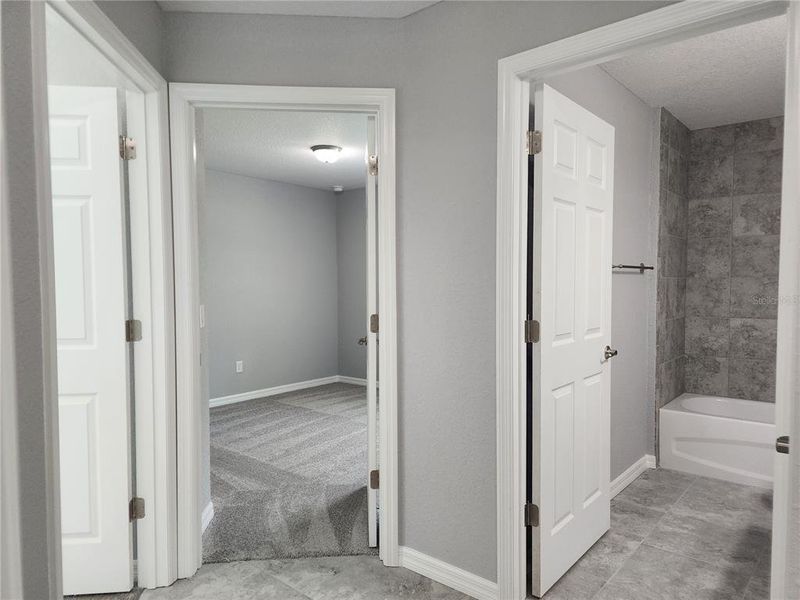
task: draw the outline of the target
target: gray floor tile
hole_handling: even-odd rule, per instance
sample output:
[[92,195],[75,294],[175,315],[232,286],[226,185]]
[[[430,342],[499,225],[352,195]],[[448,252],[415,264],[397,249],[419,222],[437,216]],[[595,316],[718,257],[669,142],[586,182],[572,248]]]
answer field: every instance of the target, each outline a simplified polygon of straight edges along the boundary
[[261,600],[271,598],[285,600],[308,600],[308,597],[275,578],[270,572],[267,561],[245,561],[239,562],[212,564],[204,565],[192,578],[180,580],[169,587],[145,591],[141,600],[221,600]]
[[677,515],[686,514],[728,527],[735,523],[738,529],[755,526],[770,530],[772,521],[771,509],[772,503],[772,491],[766,489],[707,478],[698,478],[675,504],[672,511]]
[[738,596],[744,589],[748,576],[734,569],[721,569],[713,565],[642,544],[622,568],[611,579],[596,596],[597,600],[727,600]]
[[697,477],[694,476],[664,469],[652,469],[644,473],[620,493],[617,497],[623,499],[633,501],[643,506],[665,510],[674,504]]
[[746,524],[739,526],[723,525],[694,516],[688,513],[680,514],[671,511],[659,523],[651,534],[645,539],[644,544],[723,567],[732,566],[749,576],[754,570],[756,565],[770,542],[769,531],[761,527]]
[[387,568],[375,557],[333,557],[321,558],[273,561],[269,565],[271,575],[314,600],[368,600],[378,598],[389,600],[412,598],[431,600],[468,600],[468,597],[422,576],[403,568]]
[[642,541],[648,535],[652,532],[658,522],[665,514],[665,510],[648,506],[644,506],[633,500],[629,500],[621,494],[611,500],[611,529]]
[[606,581],[604,578],[592,575],[581,570],[573,568],[566,574],[543,596],[543,600],[590,600],[600,591]]

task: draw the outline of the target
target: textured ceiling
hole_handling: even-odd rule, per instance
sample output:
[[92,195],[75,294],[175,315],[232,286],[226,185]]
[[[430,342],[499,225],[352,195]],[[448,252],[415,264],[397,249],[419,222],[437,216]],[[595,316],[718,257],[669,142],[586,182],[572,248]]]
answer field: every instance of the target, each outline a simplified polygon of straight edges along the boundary
[[282,15],[376,18],[402,18],[437,3],[436,1],[402,0],[347,0],[337,1],[299,0],[159,0],[159,4],[164,11],[261,14]]
[[[207,167],[237,174],[329,190],[338,185],[351,189],[364,187],[366,174],[367,116],[359,114],[247,110],[233,109],[203,109],[203,120]],[[343,148],[340,159],[335,164],[322,164],[313,155],[309,147],[317,144],[333,144]]]
[[786,19],[781,16],[717,32],[639,53],[600,65],[612,76],[651,106],[667,108],[691,130],[775,116],[783,114],[784,96],[786,33]]

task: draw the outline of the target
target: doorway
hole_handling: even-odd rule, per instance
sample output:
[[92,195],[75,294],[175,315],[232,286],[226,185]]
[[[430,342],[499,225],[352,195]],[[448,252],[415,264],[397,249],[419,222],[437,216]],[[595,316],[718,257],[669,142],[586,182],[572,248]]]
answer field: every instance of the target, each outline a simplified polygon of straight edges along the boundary
[[[372,493],[367,495],[370,503],[375,499],[380,506],[377,518],[379,554],[385,565],[397,565],[396,347],[396,314],[394,225],[394,90],[367,90],[336,88],[278,88],[266,86],[171,84],[174,227],[175,237],[178,370],[178,489],[179,577],[190,577],[202,563],[202,466],[199,458],[203,432],[201,411],[202,377],[196,358],[201,352],[201,334],[197,325],[201,320],[198,211],[198,165],[196,157],[198,118],[203,119],[202,110],[231,109],[256,111],[359,114],[374,118],[376,151],[368,172],[375,180],[380,199],[375,217],[377,272],[377,311],[370,314],[367,352],[376,351],[375,380],[377,384],[377,363],[380,362],[380,409],[376,437],[381,440],[380,455],[375,459],[378,468],[365,473]],[[368,426],[375,421],[367,417]]]
[[[568,496],[576,490],[552,485],[557,479],[550,478],[543,486],[529,488],[525,483],[529,471],[512,457],[522,458],[526,455],[526,392],[525,369],[517,370],[516,366],[525,361],[525,353],[533,345],[533,355],[544,352],[540,345],[553,343],[553,338],[541,337],[542,343],[533,336],[526,336],[525,322],[526,318],[525,272],[526,236],[527,170],[528,153],[520,152],[528,122],[529,107],[534,96],[533,86],[550,83],[554,79],[568,79],[570,73],[582,78],[580,85],[599,92],[602,88],[589,71],[599,64],[624,56],[631,56],[646,38],[650,47],[688,39],[699,35],[769,18],[784,12],[784,8],[773,5],[749,5],[746,10],[737,11],[704,9],[695,11],[686,6],[670,7],[612,26],[500,61],[500,94],[502,109],[499,124],[499,151],[498,210],[499,230],[506,232],[498,236],[499,349],[498,396],[498,480],[500,505],[524,507],[519,510],[513,508],[506,514],[498,514],[498,537],[499,541],[498,562],[500,592],[503,597],[518,598],[526,597],[525,583],[528,570],[526,546],[531,537],[552,535],[566,526],[552,518],[558,505],[558,498],[552,497],[551,492]],[[615,240],[614,265],[620,264],[614,274],[615,304],[618,296],[618,288],[624,287],[633,294],[636,283],[647,283],[647,277],[651,276],[652,286],[644,285],[636,292],[644,301],[639,303],[636,312],[629,310],[621,317],[626,323],[639,318],[639,311],[643,319],[641,327],[629,327],[607,350],[613,353],[619,343],[619,355],[625,357],[632,354],[637,361],[645,363],[639,371],[626,369],[624,380],[633,380],[642,385],[642,393],[639,398],[655,398],[655,357],[650,364],[648,357],[646,305],[649,301],[656,305],[656,280],[653,276],[663,271],[665,264],[655,250],[657,235],[653,236],[652,253],[635,251],[639,248],[632,233],[620,246],[633,256],[619,256]],[[687,498],[703,494],[702,485],[694,481],[695,473],[688,476],[678,474],[671,479],[661,471],[649,472],[655,466],[654,413],[652,406],[641,402],[615,417],[623,422],[638,415],[638,425],[619,430],[638,443],[640,437],[647,454],[640,453],[631,461],[631,457],[623,457],[626,449],[612,441],[611,448],[612,481],[603,483],[613,496],[632,482],[631,490],[646,487],[660,486],[677,489],[686,484]],[[643,173],[656,173],[649,191],[646,179],[639,182],[644,190],[638,199],[645,199],[639,204],[628,204],[625,211],[615,211],[615,219],[619,214],[625,223],[634,218],[644,217],[643,225],[638,231],[647,232],[648,206],[658,207],[658,145],[647,142],[639,147],[640,157],[646,158],[640,169],[630,169],[625,173],[624,182],[629,183]],[[774,440],[765,444],[762,439],[758,446],[769,447],[775,470],[775,531],[787,529],[784,523],[787,512],[786,503],[790,497],[785,488],[789,465],[783,457],[774,453]],[[792,82],[796,69],[792,43],[795,27],[796,14],[790,9],[788,15],[789,49],[785,123],[781,129],[787,140],[796,143],[796,131],[787,123],[796,117],[796,88]],[[793,206],[787,206],[787,189],[795,189],[795,175],[787,175],[788,165],[783,171],[781,223],[781,265],[786,264],[784,254],[787,250],[794,253],[794,242],[785,241],[783,236],[787,231],[786,219],[796,218]],[[755,548],[764,548],[764,540],[770,537],[763,530],[763,506],[761,490],[749,495],[742,493],[750,499],[742,504],[747,504],[757,522],[753,529],[752,543],[744,544],[752,555]],[[540,447],[537,457],[537,444],[546,443],[546,435],[540,435],[533,442],[530,471],[535,482],[542,469],[549,468],[546,463],[560,460],[565,454],[561,452],[545,453]],[[772,579],[773,597],[782,597],[784,586],[787,581],[782,573],[786,547],[781,553],[773,543]],[[786,414],[791,399],[779,391],[776,396],[777,431],[791,429],[792,425]],[[777,383],[778,389],[783,388],[785,394],[790,392],[785,379],[791,370],[788,363],[784,363],[785,372],[781,373],[781,345],[779,341]],[[744,394],[763,394],[752,401],[764,400],[767,386],[756,383],[752,378],[741,387]],[[754,215],[762,211],[750,211],[749,217],[739,219],[730,237],[745,236],[744,229],[753,224]],[[533,563],[529,566],[535,578],[544,573],[544,554],[533,549],[532,554]],[[534,395],[531,428],[535,433],[538,419],[540,427],[545,424],[537,415],[537,410],[542,410],[545,403],[541,394],[538,401]],[[795,278],[781,267],[780,278],[780,290],[794,289]],[[643,114],[644,130],[658,131],[659,123],[655,116]],[[731,582],[725,579],[726,568],[721,567],[713,572],[722,590]],[[791,319],[794,310],[777,301],[777,313],[779,322],[783,312],[784,318]],[[545,269],[556,258],[552,254],[540,257],[541,263],[535,262],[533,269]],[[558,168],[562,166],[561,154],[550,154],[557,157],[544,168]],[[534,372],[531,388],[545,385],[545,381]],[[746,235],[775,235],[773,231],[749,230]],[[612,394],[612,414],[616,403],[625,402],[618,392]],[[770,129],[776,129],[766,121],[759,128],[768,138]],[[558,324],[551,313],[532,316],[549,319],[552,327]],[[734,325],[739,326],[742,319],[758,318],[753,315],[736,315]],[[642,347],[631,342],[634,333],[642,333]],[[793,146],[787,141],[784,150],[784,164],[789,165],[787,154]],[[655,322],[652,318],[653,336],[651,345],[654,355],[656,349]],[[748,240],[761,247],[776,240]],[[534,586],[533,593],[538,596],[546,591],[547,586],[539,587]],[[673,511],[681,512],[682,508],[676,503],[674,508],[663,507],[669,515]],[[713,521],[719,513],[712,509],[704,518]],[[626,125],[640,117],[628,111]],[[625,369],[626,358],[613,364],[615,368]],[[608,589],[609,594],[623,594],[622,590],[613,586]],[[744,360],[765,360],[762,356],[739,357]],[[541,184],[541,171],[534,176],[534,185]],[[667,269],[681,268],[679,264],[673,262],[665,265]],[[718,267],[721,263],[717,260],[709,260],[710,267]],[[651,205],[645,200],[651,194],[657,200]],[[679,553],[689,551],[691,544],[681,546]],[[572,481],[576,487],[586,482],[579,478]],[[632,147],[629,139],[623,147],[628,152]],[[610,259],[606,265],[609,278],[612,266]],[[730,313],[723,316],[731,327]],[[737,381],[742,382],[742,373],[736,372]],[[748,554],[749,566],[753,566],[753,556]],[[771,220],[768,227],[775,227],[777,221]],[[617,104],[615,110],[623,110],[623,104]],[[564,127],[576,133],[580,128]],[[736,205],[740,209],[745,205],[743,200]],[[695,263],[704,263],[699,254]],[[611,519],[622,518],[612,512]],[[777,149],[762,149],[774,154]],[[586,103],[596,105],[596,98]],[[762,290],[769,297],[769,287]],[[612,50],[608,39],[614,39]],[[745,268],[740,260],[737,268]],[[542,145],[546,152],[548,140]],[[656,157],[651,161],[646,160],[647,156]],[[635,36],[629,35],[632,30],[637,31]],[[548,503],[547,509],[538,503]],[[687,140],[692,137],[686,134],[683,139]],[[770,268],[777,268],[777,260]],[[672,507],[672,499],[665,503]],[[763,157],[768,163],[772,157]],[[652,373],[649,383],[647,372]],[[736,576],[743,576],[740,569]],[[737,581],[743,586],[748,582]],[[644,206],[644,214],[638,213]],[[551,138],[550,143],[559,143]],[[580,563],[575,568],[579,573]],[[754,571],[748,572],[755,578]],[[561,92],[566,88],[557,87]],[[695,226],[700,220],[694,219]],[[673,292],[672,301],[677,297]]]
[[378,342],[378,334],[370,331],[370,317],[376,309],[376,175],[370,174],[369,155],[374,153],[374,117],[357,113],[305,112],[206,108],[196,112],[202,369],[202,393],[210,408],[203,418],[203,558],[204,562],[320,556],[371,554],[377,552],[377,490],[370,487],[369,473],[377,467],[377,354],[368,347]]
[[[170,423],[160,415],[169,414],[168,404],[175,402],[168,383],[172,378],[169,326],[171,300],[167,293],[170,276],[164,216],[170,213],[162,143],[165,81],[148,65],[142,63],[128,42],[119,43],[101,11],[92,4],[40,3],[36,34],[42,41],[42,61],[46,60],[48,111],[43,113],[50,151],[41,154],[51,167],[50,197],[46,210],[50,280],[45,286],[54,297],[52,338],[58,370],[57,406],[60,471],[60,511],[63,590],[69,595],[124,591],[171,582],[169,539],[157,534],[159,509],[170,505],[170,488],[152,467],[152,458],[160,445],[165,460],[175,453],[158,436]],[[151,518],[139,520],[145,508]],[[134,571],[134,560],[138,560],[138,577]]]

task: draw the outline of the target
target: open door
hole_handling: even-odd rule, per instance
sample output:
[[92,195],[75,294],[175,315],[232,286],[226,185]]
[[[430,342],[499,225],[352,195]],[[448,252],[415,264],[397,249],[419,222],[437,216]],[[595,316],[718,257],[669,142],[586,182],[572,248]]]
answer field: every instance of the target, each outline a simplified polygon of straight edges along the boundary
[[609,463],[610,428],[609,411],[610,383],[609,360],[610,346],[614,128],[545,84],[535,90],[535,125],[541,136],[541,150],[535,157],[534,174],[533,261],[532,267],[533,319],[539,322],[540,332],[532,354],[532,453],[531,474],[533,505],[528,509],[531,523],[531,582],[533,595],[541,596],[610,528]]
[[368,517],[369,547],[378,547],[378,514],[379,480],[378,471],[379,467],[378,446],[378,345],[377,242],[377,166],[376,160],[377,132],[375,117],[368,117],[366,158],[367,166],[366,198],[367,248],[367,329],[368,333],[367,356],[368,448]]
[[65,595],[128,591],[133,587],[132,552],[132,528],[129,518],[130,483],[129,362],[125,331],[127,299],[126,290],[125,233],[117,97],[116,88],[50,86],[49,97],[56,300],[63,574],[63,587]]
[[800,597],[800,335],[800,304],[796,301],[800,294],[800,240],[797,235],[800,224],[800,208],[797,203],[800,186],[797,164],[800,148],[797,135],[789,135],[800,127],[800,6],[790,2],[787,11],[788,31],[785,118],[784,122],[785,138],[783,165],[781,222],[778,320],[776,402],[776,428],[777,434],[774,470],[771,582],[770,597],[775,600]]

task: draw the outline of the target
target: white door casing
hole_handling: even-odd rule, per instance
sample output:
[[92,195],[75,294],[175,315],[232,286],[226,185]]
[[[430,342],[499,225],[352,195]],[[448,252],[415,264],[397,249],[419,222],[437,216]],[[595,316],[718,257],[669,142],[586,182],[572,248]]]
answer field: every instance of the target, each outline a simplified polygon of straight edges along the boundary
[[371,331],[370,323],[371,315],[378,313],[377,274],[377,176],[370,172],[369,157],[376,155],[376,137],[377,131],[375,119],[372,115],[368,119],[366,157],[367,163],[366,196],[367,288],[366,319],[367,341],[367,388],[368,454],[367,492],[368,496],[368,543],[370,547],[378,547],[378,490],[371,487],[371,471],[379,469],[378,440],[378,334]]
[[770,597],[775,600],[800,597],[800,451],[800,419],[798,373],[800,362],[800,274],[800,238],[797,233],[800,222],[800,209],[797,204],[800,182],[798,163],[800,156],[800,142],[796,133],[800,124],[800,6],[790,2],[787,13],[787,65],[784,131],[785,139],[783,160],[779,288],[776,382],[776,430],[778,436],[788,435],[790,444],[789,454],[775,452],[774,473],[771,584]]
[[534,319],[541,321],[540,340],[533,348],[533,502],[539,506],[539,526],[533,528],[532,566],[533,593],[540,597],[610,528],[609,464],[610,440],[610,371],[603,349],[610,344],[614,128],[545,84],[539,84],[535,92],[535,123],[542,136],[542,150],[535,158],[533,292]]
[[58,366],[63,580],[64,594],[87,594],[130,590],[133,584],[132,561],[132,528],[127,515],[130,495],[128,351],[123,325],[126,318],[125,244],[121,168],[118,150],[119,118],[116,88],[50,86],[49,91]]

